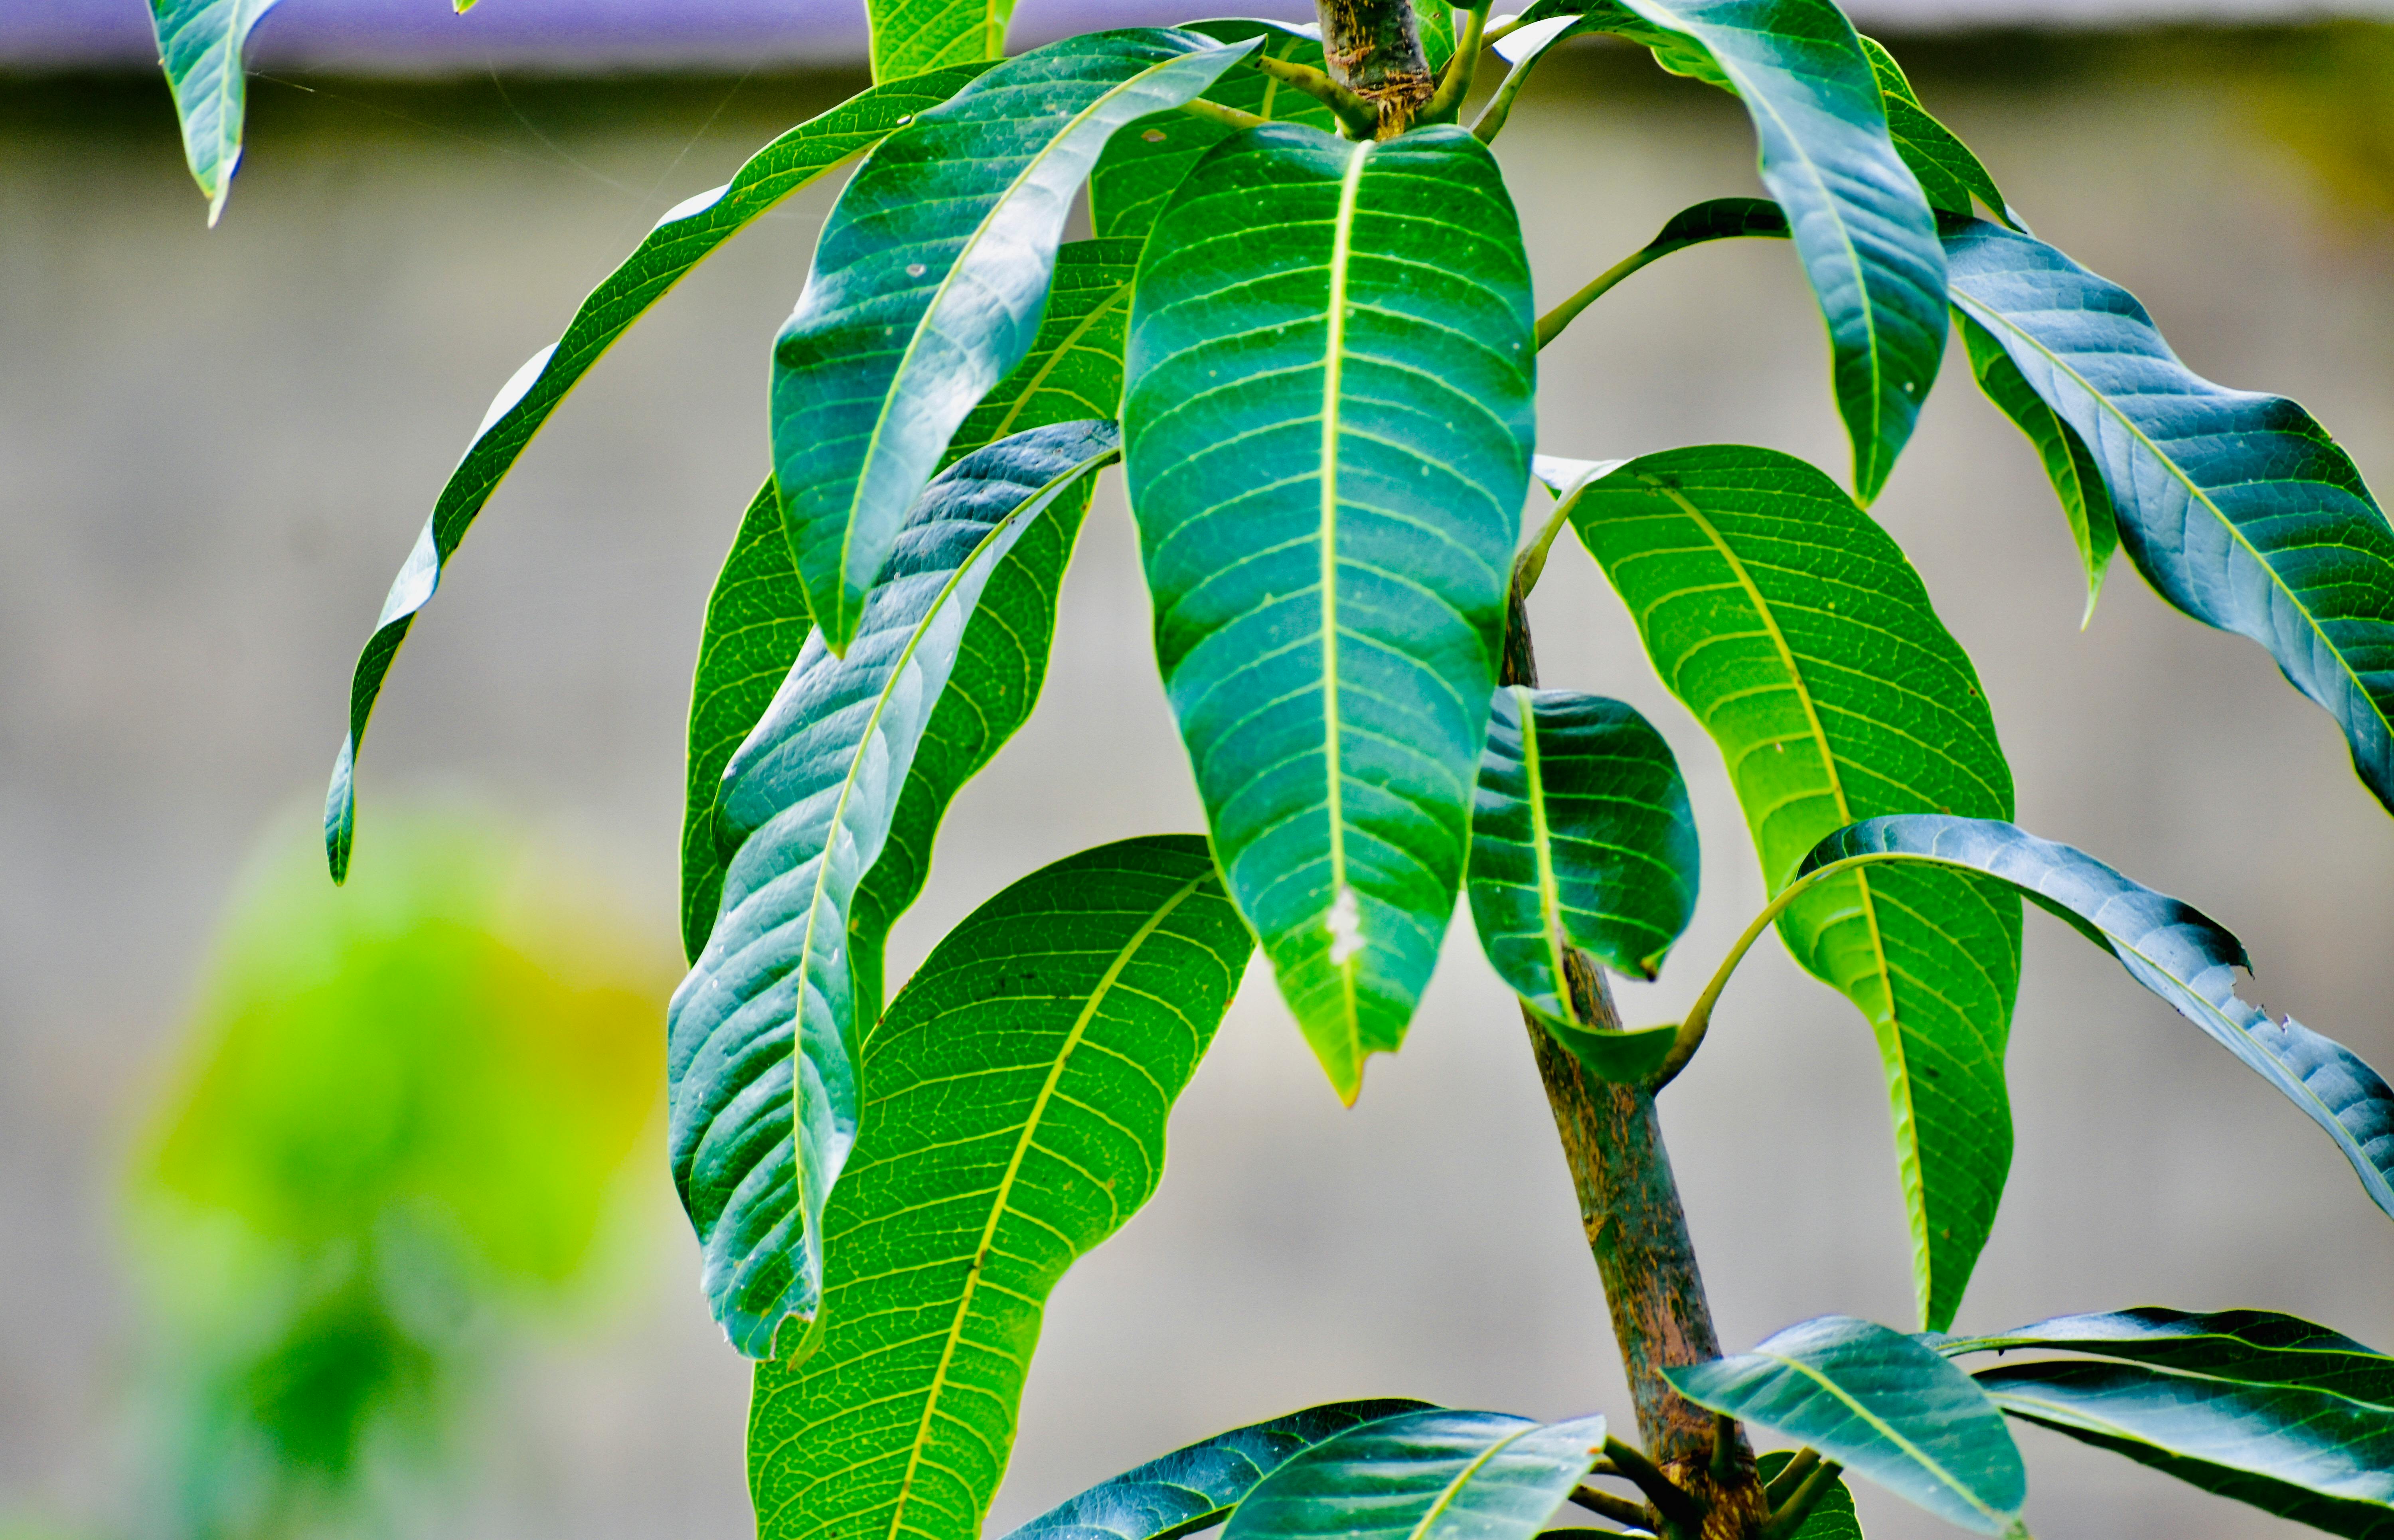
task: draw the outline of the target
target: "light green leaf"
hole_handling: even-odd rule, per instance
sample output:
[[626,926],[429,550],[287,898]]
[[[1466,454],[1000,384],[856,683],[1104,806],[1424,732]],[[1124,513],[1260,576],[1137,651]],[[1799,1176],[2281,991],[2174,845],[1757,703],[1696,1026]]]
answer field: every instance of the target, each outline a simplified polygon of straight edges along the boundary
[[2197,620],[2261,642],[2296,688],[2324,708],[2344,730],[2360,778],[2394,811],[2394,534],[2349,456],[2293,401],[2221,388],[2193,374],[2177,360],[2135,297],[2040,241],[1974,220],[1947,232],[1954,304],[2000,345],[2031,389],[2080,437],[2105,480],[2123,546],[2140,573],[2168,601]]
[[2065,513],[2086,575],[2087,598],[2081,628],[2090,621],[2120,537],[2111,502],[2096,458],[2075,430],[2032,389],[2001,345],[1976,322],[1958,310],[1955,314],[1974,374],[1985,395],[2026,435],[2036,449]]
[[864,1043],[862,1067],[868,1113],[855,1156],[823,1218],[829,1256],[822,1313],[796,1360],[756,1368],[749,1444],[751,1482],[761,1540],[868,1534],[975,1540],[1013,1442],[1016,1411],[1047,1295],[1071,1263],[1117,1229],[1151,1194],[1162,1170],[1166,1117],[1227,1010],[1254,944],[1225,896],[1204,839],[1186,836],[1135,839],[1080,853],[1021,880],[985,904],[943,940]]
[[1605,1440],[1605,1419],[1598,1415],[1549,1425],[1498,1413],[1431,1409],[1384,1418],[1315,1445],[1274,1470],[1232,1513],[1222,1540],[1528,1540],[1541,1531],[1587,1473]]
[[1219,46],[1195,33],[1135,28],[1067,39],[1002,63],[888,139],[851,178],[823,230],[803,295],[774,344],[771,413],[775,464],[786,526],[816,621],[835,652],[845,652],[914,499],[971,410],[1033,348],[1063,224],[1076,193],[1110,137],[1131,120],[1192,99],[1255,45]]
[[1990,174],[1973,151],[1923,107],[1900,65],[1883,46],[1865,35],[1858,39],[1869,59],[1881,92],[1892,142],[1920,181],[1924,193],[1934,211],[1967,217],[1973,214],[1973,195],[2009,224],[2019,225]]
[[1397,1048],[1435,962],[1459,884],[1533,431],[1530,280],[1513,207],[1488,151],[1461,128],[1430,127],[1382,143],[1348,143],[1301,126],[1273,125],[1226,139],[1183,182],[1147,244],[1135,294],[1125,409],[1125,465],[1155,615],[1156,652],[1233,897],[1259,934],[1283,994],[1342,1099],[1353,1100],[1367,1054]]
[[2115,954],[2132,977],[2186,1016],[2288,1098],[2329,1135],[2354,1167],[2372,1201],[2394,1217],[2394,1088],[2351,1051],[2291,1019],[2276,1021],[2235,994],[2233,970],[2249,966],[2243,946],[2231,934],[2187,904],[2145,888],[2073,848],[2037,838],[2006,823],[1946,817],[1875,818],[1829,836],[1806,858],[1803,873],[1852,872],[1888,862],[1941,867],[1998,879]]
[[[1851,1494],[1840,1478],[1831,1483],[1805,1520],[1786,1540],[1864,1540]],[[1761,1454],[1756,1460],[1757,1473],[1766,1484],[1781,1471],[1793,1456],[1792,1452],[1779,1451]]]
[[1680,1394],[1706,1408],[1774,1429],[1956,1525],[1984,1534],[2025,1535],[2019,1512],[2026,1497],[2026,1472],[2003,1416],[1971,1378],[1921,1342],[1873,1323],[1843,1316],[1825,1316],[1782,1330],[1746,1354],[1661,1371]]
[[872,72],[876,82],[894,80],[938,68],[996,60],[1003,57],[1014,0],[867,0]]
[[246,97],[242,50],[249,33],[278,0],[151,0],[151,19],[165,77],[177,108],[189,168],[208,203],[208,224],[212,229],[220,217],[241,155]]
[[821,1212],[855,1139],[859,1113],[855,1061],[860,1031],[847,949],[851,896],[882,850],[918,743],[941,694],[981,588],[1025,525],[1115,454],[1112,425],[1064,424],[1015,437],[958,463],[927,489],[848,659],[835,658],[814,632],[764,716],[725,770],[713,818],[718,850],[730,854],[719,914],[700,958],[674,997],[668,1019],[669,1153],[676,1182],[704,1247],[703,1287],[733,1345],[753,1358],[770,1355],[784,1319],[814,1314],[822,1275]]
[[1482,947],[1498,974],[1543,1018],[1582,1027],[1564,978],[1563,953],[1576,946],[1620,971],[1651,980],[1692,915],[1700,879],[1700,850],[1687,793],[1669,746],[1642,717],[1622,702],[1570,691],[1499,687],[1492,697],[1489,734],[1476,783],[1467,891]]
[[1222,1522],[1256,1485],[1295,1454],[1359,1426],[1404,1413],[1427,1409],[1426,1403],[1404,1399],[1331,1403],[1237,1428],[1180,1449],[1093,1487],[1013,1531],[1005,1540],[1171,1540]]
[[[1857,819],[1902,811],[2010,816],[2012,783],[1974,668],[1935,613],[1923,585],[1892,540],[1819,469],[1774,450],[1713,445],[1641,456],[1578,488],[1571,463],[1542,461],[1539,473],[1569,498],[1570,521],[1630,609],[1658,673],[1719,745],[1756,842],[1768,890],[1779,893],[1820,838]],[[1876,1034],[1888,1082],[1923,1317],[1931,1328],[1950,1323],[1996,1213],[2012,1148],[2002,1062],[2019,974],[2019,904],[2002,889],[1953,873],[1857,873],[1788,908],[1779,928],[1797,962],[1854,1001]]]
[[420,609],[430,600],[448,561],[477,516],[538,429],[606,349],[688,272],[733,236],[788,197],[873,145],[897,126],[953,96],[979,72],[967,68],[875,88],[783,135],[750,159],[726,186],[687,201],[667,214],[626,259],[584,300],[559,341],[537,353],[504,386],[437,500],[435,508],[397,577],[352,674],[348,732],[333,775],[324,815],[329,867],[336,883],[346,876],[356,819],[353,778],[357,754],[384,680]]

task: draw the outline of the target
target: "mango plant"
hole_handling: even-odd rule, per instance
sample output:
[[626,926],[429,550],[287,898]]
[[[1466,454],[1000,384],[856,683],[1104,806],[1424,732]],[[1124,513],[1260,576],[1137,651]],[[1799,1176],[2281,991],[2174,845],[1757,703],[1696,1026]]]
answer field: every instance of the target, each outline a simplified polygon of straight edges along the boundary
[[[2014,825],[2014,780],[1975,670],[1899,546],[1866,512],[1913,432],[1951,336],[2048,470],[2095,598],[2115,553],[2187,615],[2256,641],[2344,733],[2363,786],[2394,808],[2394,533],[2348,455],[2295,402],[2214,385],[2182,365],[2133,296],[2032,235],[1979,159],[1924,109],[1895,60],[1825,0],[1542,0],[1517,17],[1385,0],[1322,0],[1316,26],[1233,20],[1094,33],[1004,58],[1006,0],[873,0],[875,86],[768,145],[726,186],[677,206],[501,393],[438,502],[361,658],[324,828],[335,879],[349,860],[359,744],[395,654],[493,490],[573,384],[681,275],[795,190],[854,163],[771,357],[771,472],[743,517],[705,616],[690,717],[682,924],[691,967],[667,1019],[671,1169],[704,1252],[706,1305],[755,1372],[749,1468],[760,1533],[972,1540],[1002,1477],[1047,1295],[1155,1189],[1168,1118],[1256,950],[1338,1096],[1353,1101],[1371,1055],[1399,1049],[1459,903],[1521,1009],[1630,1379],[1629,1417],[1559,1421],[1385,1401],[1275,1415],[1159,1457],[1031,1522],[1019,1540],[1164,1540],[1220,1523],[1231,1540],[1530,1540],[1572,1504],[1619,1532],[1711,1540],[1822,1540],[1859,1533],[1844,1477],[1860,1474],[1974,1533],[2020,1534],[2028,1481],[2008,1421],[2031,1421],[2333,1534],[2394,1534],[2394,1359],[2285,1315],[2140,1308],[2060,1317],[1986,1338],[1946,1336],[1997,1212],[2013,1147],[2004,1052],[2019,975],[2024,900],[2072,927],[2311,1118],[2394,1216],[2394,1088],[2340,1044],[2238,997],[2238,941],[2192,907]],[[1699,1049],[1729,973],[1766,931],[1858,1010],[1880,1046],[1913,1244],[1919,1331],[1830,1316],[1723,1353],[1661,1137],[1655,1101]],[[884,960],[891,924],[923,890],[944,809],[1033,710],[1046,665],[1059,586],[1098,475],[1118,461],[1138,528],[1160,680],[1185,741],[1208,827],[1084,850],[1006,888],[894,987]],[[1533,429],[1539,349],[1638,270],[1695,244],[1739,237],[1787,243],[1825,322],[1848,476],[1755,446],[1550,445],[1619,459],[1540,454]],[[1700,201],[1542,316],[1496,141],[1543,57],[1585,33],[1612,33],[1747,109],[1766,196]],[[1681,1022],[1624,1029],[1606,981],[1662,968],[1693,912],[1701,862],[1686,785],[1663,736],[1624,704],[1540,681],[1525,605],[1567,527],[1629,608],[1655,670],[1720,749],[1770,896]],[[207,89],[183,105],[219,173],[245,4],[156,6],[217,20]],[[1085,190],[1090,235],[1061,239]]]

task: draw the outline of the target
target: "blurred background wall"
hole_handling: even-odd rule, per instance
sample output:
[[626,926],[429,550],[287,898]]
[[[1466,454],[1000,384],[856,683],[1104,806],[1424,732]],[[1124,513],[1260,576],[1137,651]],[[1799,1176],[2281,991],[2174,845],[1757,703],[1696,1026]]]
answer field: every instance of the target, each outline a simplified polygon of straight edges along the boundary
[[[248,157],[221,230],[206,232],[130,0],[1,6],[0,351],[0,1528],[101,1536],[138,1527],[142,1311],[120,1203],[140,1132],[171,1089],[237,871],[260,840],[308,823],[338,740],[349,663],[441,481],[492,393],[665,207],[724,178],[749,149],[861,85],[837,20],[703,55],[712,72],[576,77],[554,51],[455,48],[407,81],[364,75],[371,49],[301,46],[337,7],[292,0],[262,28]],[[1460,928],[1403,1055],[1375,1060],[1361,1105],[1342,1112],[1259,976],[1181,1105],[1161,1195],[1055,1296],[998,1527],[1179,1441],[1319,1399],[1387,1392],[1555,1415],[1627,1403],[1518,1020]],[[670,954],[682,713],[703,596],[765,460],[766,342],[796,296],[829,187],[798,197],[702,270],[596,371],[496,497],[398,665],[364,761],[358,884],[404,861],[406,796],[471,796],[572,861]],[[2254,648],[2169,613],[2124,566],[2085,634],[2072,546],[2031,450],[1972,389],[1957,354],[1878,507],[1981,671],[2019,779],[2020,821],[2196,902],[2242,934],[2261,964],[2256,994],[2394,1067],[2394,825],[2354,781],[2336,734]],[[1974,144],[2038,231],[2139,294],[2197,371],[2300,398],[2394,487],[2394,33],[2363,20],[2119,32],[2123,11],[2070,11],[2071,32],[1898,32],[1909,22],[2053,20],[2057,12],[1875,12],[1929,105]],[[2005,1212],[1962,1316],[1966,1329],[2137,1302],[2286,1308],[2394,1347],[2394,1232],[2301,1116],[2059,926],[2033,918],[2011,1056],[2020,1148]],[[740,1536],[745,1373],[704,1319],[693,1249],[651,1144],[638,1154],[609,1303],[494,1340],[462,1492],[436,1527],[456,1536]],[[1767,949],[1727,995],[1710,1046],[1664,1106],[1724,1334],[1733,1347],[1831,1309],[1909,1323],[1909,1268],[1876,1055],[1849,1007]],[[1111,482],[1081,542],[1042,711],[950,815],[930,891],[898,937],[901,966],[1004,881],[1104,838],[1200,824],[1185,766],[1153,681],[1131,531]],[[1735,438],[1846,466],[1816,312],[1784,246],[1747,242],[1690,252],[1633,279],[1546,355],[1542,448],[1584,458]],[[1547,64],[1503,141],[1545,302],[1567,293],[1695,197],[1755,191],[1750,136],[1732,101],[1593,44]],[[1708,852],[1698,923],[1661,983],[1624,991],[1632,1021],[1669,1020],[1761,897],[1717,757],[1651,675],[1618,604],[1582,556],[1563,552],[1535,600],[1547,680],[1627,697],[1664,728],[1691,780]],[[2027,1429],[2039,1534],[2160,1540],[2298,1532]],[[1874,1537],[1927,1536],[1934,1524],[1863,1490]],[[454,28],[564,14],[566,0],[493,0]],[[1024,3],[1032,33],[1072,19]]]

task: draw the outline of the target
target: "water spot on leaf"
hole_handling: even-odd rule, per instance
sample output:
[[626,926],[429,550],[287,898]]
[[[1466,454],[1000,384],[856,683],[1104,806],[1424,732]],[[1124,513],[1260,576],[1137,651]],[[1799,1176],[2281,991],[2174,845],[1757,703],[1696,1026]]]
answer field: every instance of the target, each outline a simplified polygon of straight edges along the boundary
[[926,265],[922,263],[910,263],[906,269],[906,274],[911,278],[918,278],[924,276],[927,270]]

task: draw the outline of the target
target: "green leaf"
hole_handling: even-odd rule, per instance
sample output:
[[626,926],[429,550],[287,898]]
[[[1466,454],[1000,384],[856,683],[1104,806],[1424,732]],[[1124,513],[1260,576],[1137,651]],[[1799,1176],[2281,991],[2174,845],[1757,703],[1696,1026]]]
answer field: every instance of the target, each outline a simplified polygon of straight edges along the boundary
[[1233,1511],[1222,1540],[1528,1540],[1541,1531],[1587,1473],[1605,1440],[1605,1419],[1598,1415],[1548,1425],[1498,1413],[1431,1409],[1384,1418],[1315,1445],[1278,1468]]
[[346,877],[356,820],[353,778],[357,754],[384,680],[418,612],[432,597],[447,563],[475,519],[537,430],[605,350],[687,273],[733,236],[793,194],[873,145],[897,126],[953,96],[979,72],[966,68],[875,88],[781,136],[751,158],[726,186],[687,201],[668,213],[624,262],[585,298],[559,340],[533,356],[498,393],[393,584],[352,676],[348,732],[332,778],[325,811],[325,838],[331,873],[337,883]]
[[2036,1349],[2085,1353],[2259,1385],[2320,1389],[2394,1415],[2394,1359],[2324,1327],[2279,1312],[2251,1310],[2198,1314],[2159,1307],[2141,1307],[2119,1311],[2053,1318],[1989,1336],[1942,1339],[1933,1344],[1946,1355]]
[[1360,1425],[1427,1408],[1427,1403],[1405,1399],[1330,1403],[1231,1430],[1185,1447],[1095,1486],[1010,1533],[1004,1540],[1171,1540],[1222,1522],[1256,1484],[1294,1455]]
[[[1840,1479],[1832,1481],[1803,1523],[1787,1540],[1864,1540],[1850,1492]],[[1767,1484],[1793,1457],[1793,1452],[1780,1451],[1759,1454],[1756,1463],[1758,1476]]]
[[872,72],[876,82],[894,80],[939,68],[997,60],[1003,57],[1014,0],[867,0]]
[[241,154],[246,85],[241,52],[248,33],[278,0],[151,0],[151,17],[164,71],[179,119],[188,166],[208,203],[208,224],[212,229],[220,217]]
[[2019,427],[2035,447],[2063,508],[2087,577],[2087,598],[2081,628],[2090,622],[2111,559],[2119,545],[2118,529],[2110,496],[2096,458],[2076,431],[2032,389],[2001,345],[1980,324],[1958,311],[1956,318],[1975,375],[1987,398]]
[[983,905],[940,943],[866,1040],[861,1067],[870,1112],[851,1165],[823,1217],[829,1257],[822,1313],[795,1362],[758,1365],[751,1413],[750,1471],[760,1537],[907,1533],[924,1540],[974,1540],[1003,1470],[1046,1297],[1071,1262],[1112,1232],[1149,1197],[1161,1172],[1166,1117],[1228,1008],[1254,944],[1223,893],[1204,839],[1184,835],[1130,840],[1078,854],[1022,879]]
[[2187,904],[2143,887],[2074,848],[2037,838],[2007,823],[1955,817],[1874,818],[1825,838],[1805,861],[1805,873],[1891,862],[1937,865],[1997,878],[2113,953],[2136,980],[2187,1017],[2282,1092],[2333,1138],[2380,1209],[2394,1217],[2394,1088],[2348,1049],[2288,1018],[2277,1022],[2234,993],[2233,969],[2250,965],[2237,938]]
[[[1854,820],[1888,813],[1953,811],[2008,818],[2012,783],[1974,667],[1936,615],[1925,588],[1895,543],[1822,471],[1775,450],[1712,445],[1646,455],[1580,484],[1570,462],[1541,461],[1539,473],[1567,497],[1571,523],[1630,609],[1658,673],[1719,745],[1756,843],[1768,891],[1778,894],[1819,839]],[[2009,1164],[2012,1133],[2002,1064],[2019,973],[2020,910],[2011,896],[1955,874],[1870,872],[1793,904],[1779,928],[1796,960],[1856,1003],[1877,1038],[1888,1082],[1923,1318],[1932,1329],[1950,1323],[1993,1222]]]
[[958,463],[927,489],[848,659],[833,657],[817,631],[809,639],[764,717],[725,769],[713,818],[718,850],[730,852],[719,914],[700,959],[675,995],[668,1016],[669,1153],[676,1181],[703,1245],[703,1286],[735,1348],[755,1358],[770,1354],[784,1318],[813,1315],[822,1276],[821,1213],[857,1133],[857,1018],[847,950],[851,897],[883,848],[913,757],[956,657],[962,632],[993,570],[1028,522],[1115,454],[1112,425],[1065,424],[1016,437]]
[[1746,1354],[1661,1371],[1679,1393],[1707,1408],[1775,1429],[1954,1524],[1984,1534],[2026,1534],[2019,1513],[2026,1495],[2026,1472],[2003,1416],[1967,1375],[1914,1338],[1864,1321],[1826,1315],[1782,1330]]
[[2394,810],[2394,534],[2348,455],[2293,401],[2221,388],[2194,375],[2176,358],[2135,297],[2039,241],[1975,220],[1947,233],[1955,306],[1995,338],[2031,388],[2094,452],[2131,562],[2167,600],[2193,618],[2261,642],[2291,681],[2342,726],[2361,780]]
[[[1143,240],[1171,194],[1205,152],[1238,131],[1226,125],[1174,110],[1133,124],[1111,141],[1090,178],[1091,225],[1097,236]],[[1206,89],[1202,99],[1271,121],[1301,124],[1328,133],[1335,131],[1336,118],[1322,101],[1253,69],[1233,69]],[[1230,44],[1260,37],[1259,55],[1318,69],[1326,68],[1317,29],[1258,20],[1228,20],[1191,23],[1185,29]]]
[[942,467],[988,443],[1049,423],[1081,419],[1111,420],[1118,415],[1132,284],[1140,248],[1137,241],[1098,238],[1059,245],[1046,309],[1033,346],[1014,370],[991,390],[959,428],[943,456]]
[[1830,330],[1836,397],[1854,448],[1854,483],[1864,503],[1877,495],[1911,432],[1936,375],[1946,336],[1945,264],[1932,215],[1917,179],[1891,140],[1878,80],[1853,28],[1832,0],[1541,0],[1524,19],[1584,13],[1592,28],[1617,33],[1652,48],[1664,67],[1734,92],[1747,107],[1759,143],[1761,180],[1793,220],[1793,237]]
[[1467,891],[1482,946],[1496,971],[1541,1017],[1580,1026],[1563,975],[1564,949],[1577,946],[1622,972],[1651,980],[1693,915],[1700,876],[1700,851],[1686,789],[1667,744],[1641,716],[1622,702],[1570,691],[1499,687],[1492,697],[1488,739],[1476,783]]
[[1966,217],[1973,214],[1973,195],[2010,225],[2019,225],[1987,169],[1971,150],[1923,107],[1900,65],[1882,45],[1864,35],[1858,39],[1871,64],[1881,93],[1892,142],[1918,178],[1929,205],[1936,211]]
[[1226,139],[1183,182],[1145,248],[1134,301],[1125,412],[1126,472],[1155,612],[1156,653],[1233,897],[1259,934],[1283,994],[1343,1099],[1357,1096],[1366,1055],[1397,1047],[1432,968],[1457,895],[1532,445],[1534,361],[1528,272],[1515,213],[1490,152],[1463,129],[1435,126],[1384,142],[1346,143],[1305,127],[1273,125]]
[[816,620],[835,652],[845,652],[914,500],[973,407],[1029,352],[1036,336],[1062,226],[1077,191],[1110,137],[1128,121],[1192,99],[1254,46],[1220,46],[1193,33],[1135,28],[1067,39],[1002,63],[888,139],[853,177],[827,221],[798,305],[775,341],[771,404],[775,468],[787,529]]

